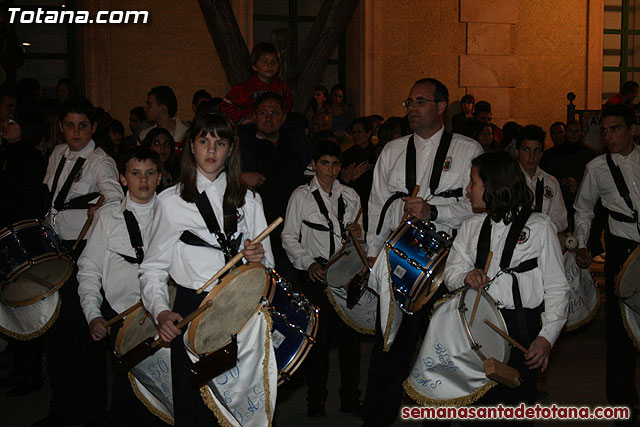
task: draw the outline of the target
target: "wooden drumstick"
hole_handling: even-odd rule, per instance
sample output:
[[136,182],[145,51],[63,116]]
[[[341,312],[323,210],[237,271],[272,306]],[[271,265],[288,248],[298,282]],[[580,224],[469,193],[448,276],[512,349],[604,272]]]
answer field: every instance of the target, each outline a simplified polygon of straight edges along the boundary
[[528,350],[514,339],[504,332],[502,330],[492,323],[487,319],[483,321],[489,326],[504,339],[511,344],[520,350],[526,355],[528,354]]
[[[476,313],[482,293],[483,289],[481,286],[478,290],[471,315],[469,326],[470,327],[472,326]],[[486,276],[493,255],[492,251],[490,251],[487,258],[484,269],[484,273]]]
[[[241,260],[244,255],[240,251],[228,262],[211,278],[200,288],[197,290],[197,294],[201,293],[230,269],[239,261]],[[259,243],[263,240],[276,228],[283,222],[282,216],[278,218],[272,222],[269,226],[252,241],[250,243],[251,245]]]
[[104,327],[108,327],[130,314],[138,308],[142,306],[142,301],[138,301],[138,302],[124,311],[118,314],[105,323]]
[[[416,185],[413,190],[410,197],[414,198],[416,197],[418,192],[419,192],[420,186],[418,185]],[[407,220],[408,216],[408,211],[406,211],[403,215],[401,222],[403,222]]]
[[[74,251],[85,236],[93,220],[94,214],[90,214],[87,218],[81,231],[77,239],[72,247],[72,251]],[[98,200],[95,206],[100,207],[103,203],[105,199],[104,195],[101,195]]]
[[[360,208],[355,219],[352,223],[353,224],[357,224],[361,216],[362,212],[362,208]],[[350,240],[352,236],[351,237],[351,233],[348,233],[347,238],[346,238],[343,246],[346,246],[347,244]],[[328,266],[329,265],[325,266],[328,267]]]

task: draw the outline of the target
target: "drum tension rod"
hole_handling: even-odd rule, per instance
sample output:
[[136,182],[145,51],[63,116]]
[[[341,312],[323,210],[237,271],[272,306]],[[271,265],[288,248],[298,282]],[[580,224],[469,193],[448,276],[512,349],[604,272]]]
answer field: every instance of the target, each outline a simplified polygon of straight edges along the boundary
[[394,247],[388,243],[385,243],[385,246],[395,253],[395,254],[404,259],[406,259],[408,258],[407,254],[403,251],[399,249]]
[[409,299],[412,302],[416,301],[415,300],[415,298],[408,294],[408,291],[401,289],[397,283],[393,282],[397,286],[393,288],[394,292],[397,292]]

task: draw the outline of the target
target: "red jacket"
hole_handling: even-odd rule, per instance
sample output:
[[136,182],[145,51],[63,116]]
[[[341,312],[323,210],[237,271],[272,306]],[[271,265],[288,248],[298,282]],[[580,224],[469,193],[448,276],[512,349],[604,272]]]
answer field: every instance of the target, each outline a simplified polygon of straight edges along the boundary
[[254,72],[253,76],[242,83],[232,87],[223,100],[221,107],[221,112],[237,123],[241,123],[245,118],[255,113],[255,102],[259,96],[266,92],[273,92],[279,94],[284,99],[286,106],[286,112],[290,112],[294,99],[294,94],[290,89],[286,83],[277,77],[274,77],[271,83],[267,84],[261,81]]

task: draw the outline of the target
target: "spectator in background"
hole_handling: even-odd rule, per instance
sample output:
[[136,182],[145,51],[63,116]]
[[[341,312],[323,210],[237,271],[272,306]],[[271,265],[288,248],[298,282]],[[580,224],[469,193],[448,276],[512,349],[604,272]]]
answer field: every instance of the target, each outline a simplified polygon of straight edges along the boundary
[[315,139],[315,135],[319,132],[332,130],[332,114],[325,112],[318,112],[313,115],[310,122],[310,129],[311,137]]
[[68,98],[76,96],[76,90],[75,86],[72,81],[68,78],[62,78],[57,82],[56,89],[56,97],[57,101],[61,104],[65,102]]
[[160,171],[162,174],[162,178],[156,189],[158,193],[171,186],[177,181],[180,170],[179,156],[174,152],[173,148],[175,144],[172,136],[165,128],[153,128],[147,135],[142,145],[158,153],[162,166]]
[[516,156],[516,143],[517,137],[523,128],[524,127],[513,121],[505,123],[502,130],[502,141],[501,145],[502,149],[508,153],[515,158]]
[[554,146],[561,146],[564,141],[566,130],[565,124],[559,121],[553,123],[550,127],[550,136]]
[[375,148],[376,158],[379,156],[384,147],[388,142],[398,138],[403,135],[403,125],[402,118],[393,116],[387,119],[380,127],[378,134],[378,143]]
[[382,116],[373,114],[367,117],[371,125],[372,129],[372,143],[377,146],[378,141],[378,137],[379,127],[384,123],[384,119]]
[[476,140],[482,147],[485,153],[490,152],[501,151],[500,145],[496,143],[494,139],[493,129],[491,125],[487,123],[475,121],[475,127],[474,132],[472,138]]
[[494,139],[499,145],[502,140],[502,131],[499,127],[492,124],[492,111],[490,103],[486,101],[478,101],[475,105],[473,114],[473,118],[478,121],[486,123],[491,124],[494,134]]
[[616,104],[625,104],[631,106],[634,100],[638,95],[640,91],[640,86],[637,82],[633,81],[628,81],[623,84],[620,92],[611,98],[605,103],[604,107]]
[[148,93],[145,110],[146,116],[148,120],[155,122],[155,125],[148,129],[143,130],[139,134],[139,140],[143,141],[151,128],[160,127],[167,129],[172,136],[175,142],[175,151],[178,152],[181,148],[181,143],[189,128],[176,116],[178,106],[177,99],[173,90],[167,86],[156,86]]
[[350,132],[353,138],[354,145],[343,153],[342,171],[340,175],[343,182],[354,189],[358,194],[362,204],[365,229],[367,225],[367,210],[369,196],[373,182],[373,171],[376,160],[375,147],[371,141],[373,130],[370,121],[366,118],[362,117],[354,120],[351,126]]
[[212,95],[210,93],[203,89],[199,89],[199,90],[195,92],[192,98],[192,109],[194,113],[194,115],[197,113],[199,105],[203,102],[204,102],[211,99]]
[[328,90],[325,86],[319,85],[314,88],[314,91],[310,106],[306,114],[307,119],[311,122],[314,115],[320,112],[330,115],[331,111],[328,104],[329,94]]
[[126,147],[124,141],[124,126],[120,121],[113,119],[106,124],[105,133],[109,138],[109,144],[107,144],[105,151],[113,157],[118,165],[122,156],[127,150],[130,147]]
[[331,88],[331,101],[329,105],[332,117],[332,130],[339,132],[339,131],[346,132],[348,131],[351,123],[355,117],[353,107],[345,101],[345,89],[343,85],[337,84]]
[[463,125],[465,120],[468,119],[473,118],[473,112],[475,103],[475,99],[473,95],[467,94],[462,97],[460,101],[462,112],[455,114],[452,118],[452,128],[453,132],[458,133],[462,132]]

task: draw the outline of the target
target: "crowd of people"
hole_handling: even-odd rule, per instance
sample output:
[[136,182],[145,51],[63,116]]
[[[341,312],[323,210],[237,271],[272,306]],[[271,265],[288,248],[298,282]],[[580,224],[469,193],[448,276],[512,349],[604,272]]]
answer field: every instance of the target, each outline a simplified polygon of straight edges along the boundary
[[[480,288],[493,281],[487,292],[499,303],[510,335],[529,349],[526,355],[514,351],[508,364],[519,371],[522,385],[514,390],[499,385],[483,396],[476,404],[536,402],[536,373],[548,367],[550,352],[567,318],[568,290],[557,233],[573,232],[579,241],[575,254],[580,267],[588,266],[594,255],[605,259],[607,303],[607,395],[610,404],[629,406],[637,417],[638,396],[634,380],[636,352],[622,324],[614,283],[617,273],[640,240],[637,211],[640,207],[640,150],[634,142],[635,111],[629,106],[639,91],[632,81],[602,110],[603,152],[597,153],[584,144],[580,122],[554,122],[548,131],[554,146],[545,151],[546,131],[537,125],[508,122],[501,128],[492,124],[491,105],[468,94],[460,100],[461,110],[445,127],[445,115],[450,102],[447,86],[432,78],[417,79],[403,102],[405,117],[356,116],[343,86],[316,86],[307,112],[290,111],[295,94],[279,77],[279,51],[269,43],[257,43],[251,55],[252,76],[220,98],[198,89],[192,99],[193,118],[186,122],[177,117],[178,103],[172,88],[157,85],[148,91],[145,106],[130,109],[128,136],[123,124],[79,95],[69,79],[59,80],[56,100],[40,96],[36,80],[24,79],[15,91],[0,91],[1,150],[0,155],[0,229],[30,218],[46,218],[76,262],[73,273],[61,289],[62,309],[54,325],[43,336],[27,341],[9,339],[13,360],[11,375],[1,381],[13,396],[28,394],[43,387],[42,354],[46,356],[52,394],[48,416],[33,426],[94,425],[162,425],[136,399],[126,377],[115,375],[112,401],[107,404],[107,347],[112,346],[122,321],[106,327],[107,321],[140,300],[158,326],[159,337],[170,344],[175,425],[180,426],[214,425],[219,421],[190,383],[190,354],[177,325],[206,298],[196,291],[235,255],[272,267],[320,309],[317,338],[305,362],[308,417],[326,416],[329,352],[334,334],[340,356],[340,410],[362,417],[365,426],[389,426],[396,420],[417,342],[428,326],[434,300],[464,286]],[[428,222],[454,239],[445,270],[445,284],[425,307],[411,315],[394,308],[384,243],[407,216]],[[364,241],[371,270],[369,285],[379,297],[373,347],[364,394],[360,388],[360,335],[335,312],[326,290],[326,264],[340,250],[349,234]],[[260,243],[253,240],[279,216],[285,221]],[[74,246],[87,216],[96,216],[86,238]],[[176,300],[169,300],[168,277],[177,283]],[[599,240],[605,229],[606,253]]]

